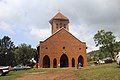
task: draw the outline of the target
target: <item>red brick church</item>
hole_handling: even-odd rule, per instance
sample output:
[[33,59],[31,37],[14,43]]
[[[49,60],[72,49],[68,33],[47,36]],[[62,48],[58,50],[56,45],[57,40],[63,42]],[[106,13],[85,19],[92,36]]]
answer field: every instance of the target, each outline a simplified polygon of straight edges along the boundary
[[74,36],[69,32],[69,19],[59,12],[48,22],[51,24],[52,35],[45,40],[44,41],[40,41],[40,43],[37,48],[38,50],[39,58],[38,62],[38,66],[42,68],[49,68],[66,67],[73,67],[77,66],[77,64],[81,63],[81,67],[85,67],[87,66],[87,62],[86,47],[86,43],[81,41]]

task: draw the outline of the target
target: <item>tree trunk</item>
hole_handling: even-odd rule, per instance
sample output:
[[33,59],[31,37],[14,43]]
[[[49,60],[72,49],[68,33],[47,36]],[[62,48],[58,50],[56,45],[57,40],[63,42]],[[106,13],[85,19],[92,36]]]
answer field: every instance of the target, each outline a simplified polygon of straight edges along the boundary
[[113,52],[111,52],[111,55],[114,62],[115,60],[115,56]]

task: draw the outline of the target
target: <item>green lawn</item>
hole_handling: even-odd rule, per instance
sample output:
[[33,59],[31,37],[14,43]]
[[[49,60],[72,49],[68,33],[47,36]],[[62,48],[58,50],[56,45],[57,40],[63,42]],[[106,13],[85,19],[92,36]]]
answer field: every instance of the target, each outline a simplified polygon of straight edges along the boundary
[[75,72],[74,70],[74,74],[76,74],[79,78],[79,80],[120,80],[120,67],[119,69],[115,63],[111,63],[113,64],[107,64],[96,66],[92,66],[87,69],[83,69],[80,71],[76,70]]
[[[69,71],[70,73],[71,74],[76,75],[76,78],[77,76],[79,80],[120,80],[120,67],[119,69],[115,63],[111,63],[113,64],[105,64],[97,66],[91,66],[85,69],[75,69],[77,68],[68,69],[66,70],[71,70]],[[56,73],[56,74],[60,72],[63,72],[64,73],[66,69],[65,68],[61,68],[63,69],[59,68],[55,69],[51,68],[52,69],[33,69],[29,70],[15,71],[11,71],[8,75],[0,77],[0,80],[12,80],[16,78],[21,77],[28,74],[29,73],[37,72]]]
[[14,71],[10,71],[9,74],[7,74],[6,76],[2,76],[1,75],[0,80],[12,80],[16,78],[24,76],[26,74],[35,72],[39,72],[48,71],[45,69],[31,69],[29,70]]

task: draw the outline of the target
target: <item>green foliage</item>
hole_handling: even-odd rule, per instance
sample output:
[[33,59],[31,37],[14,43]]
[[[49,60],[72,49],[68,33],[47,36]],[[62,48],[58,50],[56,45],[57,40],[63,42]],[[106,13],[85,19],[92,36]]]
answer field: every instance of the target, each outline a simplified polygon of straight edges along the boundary
[[96,46],[99,46],[102,53],[103,51],[104,53],[107,52],[109,56],[109,53],[114,60],[114,47],[115,41],[115,37],[111,31],[106,32],[103,30],[98,31],[94,36],[94,39]]
[[31,48],[31,45],[23,44],[22,44],[17,47],[15,47],[15,46],[11,40],[12,39],[7,36],[5,36],[1,39],[0,40],[0,66],[6,66],[10,65],[13,66],[19,64],[24,64],[22,65],[30,64],[30,59],[34,58],[37,59],[37,53],[36,49]]
[[31,59],[36,56],[36,50],[32,48],[31,49],[31,45],[28,45],[24,43],[24,44],[19,45],[15,50],[14,52],[15,54],[16,64],[20,64],[25,65],[29,64]]
[[103,30],[101,30],[97,32],[94,36],[94,40],[96,44],[96,46],[102,46],[106,47],[111,45],[111,44],[115,43],[115,37],[111,31],[106,32]]
[[5,66],[12,65],[13,65],[14,59],[14,52],[13,54],[15,47],[12,41],[10,40],[12,39],[7,36],[5,36],[1,39],[0,40],[0,65],[5,65],[3,66],[7,65]]
[[92,51],[87,54],[88,61],[95,61],[99,59],[103,59],[107,57],[108,57],[112,56],[107,52],[103,52],[100,50],[95,50],[97,51]]
[[120,40],[118,43],[117,41],[114,45],[114,52],[118,52],[116,53],[120,52]]

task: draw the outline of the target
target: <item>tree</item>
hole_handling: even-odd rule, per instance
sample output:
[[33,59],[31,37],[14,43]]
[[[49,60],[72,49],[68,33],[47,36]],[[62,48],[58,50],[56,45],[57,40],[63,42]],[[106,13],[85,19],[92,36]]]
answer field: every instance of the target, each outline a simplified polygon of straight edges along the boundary
[[16,62],[15,60],[16,64],[28,65],[29,64],[31,59],[36,55],[36,49],[31,48],[31,45],[28,45],[24,43],[20,45],[15,49],[14,54],[15,52],[15,56]]
[[0,65],[6,66],[9,65],[13,65],[14,59],[14,52],[13,54],[15,47],[15,46],[11,40],[12,39],[7,36],[5,36],[1,39],[0,40]]
[[96,34],[95,34],[93,39],[94,39],[96,46],[99,46],[101,51],[106,52],[104,51],[108,52],[109,55],[109,52],[111,56],[114,60],[115,59],[114,52],[114,51],[115,37],[111,31],[106,32],[103,30],[98,31]]
[[114,45],[114,52],[117,52],[117,55],[120,51],[120,40],[119,42],[115,42]]
[[104,52],[100,50],[94,50],[96,51],[92,51],[87,54],[88,60],[89,61],[95,61],[99,59],[103,59],[110,56],[108,53],[109,52]]

